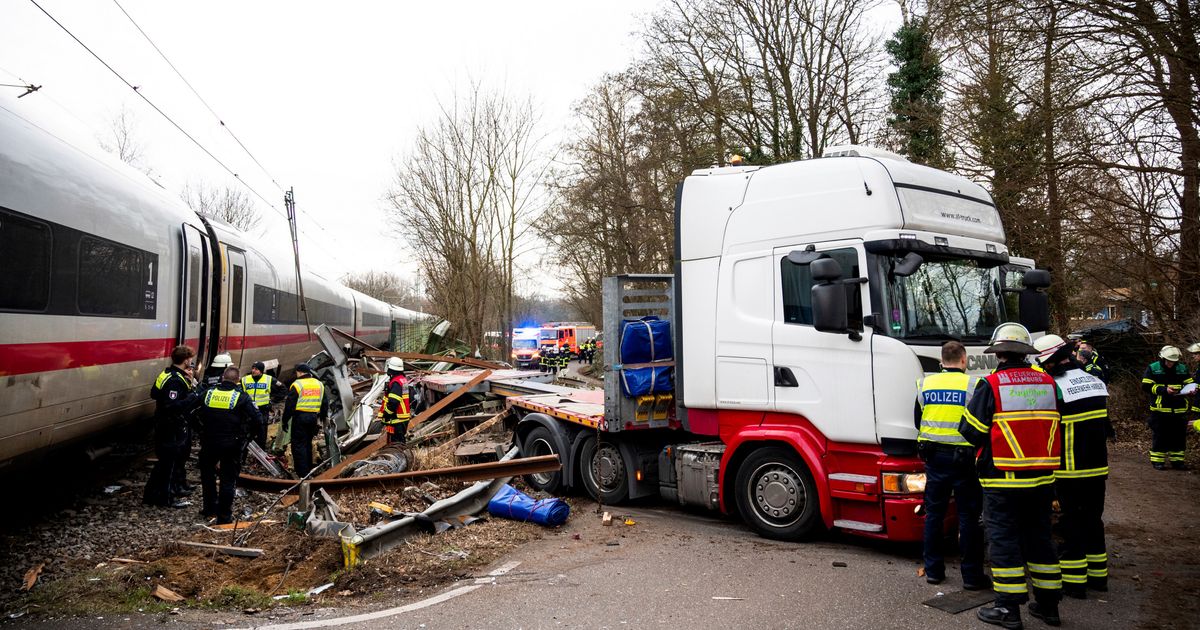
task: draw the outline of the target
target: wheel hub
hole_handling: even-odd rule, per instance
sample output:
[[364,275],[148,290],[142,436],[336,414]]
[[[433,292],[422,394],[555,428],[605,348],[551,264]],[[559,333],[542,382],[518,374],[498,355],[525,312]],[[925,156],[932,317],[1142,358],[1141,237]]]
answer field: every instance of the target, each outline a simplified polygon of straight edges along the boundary
[[[549,443],[543,439],[539,439],[531,443],[531,457],[543,456],[553,454],[553,450]],[[545,485],[551,482],[552,473],[536,473],[530,476],[539,484]]]
[[786,526],[795,521],[803,511],[805,500],[803,487],[799,474],[786,465],[775,463],[762,466],[753,477],[754,481],[753,496],[756,509],[771,525]]
[[604,491],[610,491],[623,481],[623,464],[618,453],[614,447],[607,445],[603,445],[597,449],[593,462],[594,479],[598,487]]

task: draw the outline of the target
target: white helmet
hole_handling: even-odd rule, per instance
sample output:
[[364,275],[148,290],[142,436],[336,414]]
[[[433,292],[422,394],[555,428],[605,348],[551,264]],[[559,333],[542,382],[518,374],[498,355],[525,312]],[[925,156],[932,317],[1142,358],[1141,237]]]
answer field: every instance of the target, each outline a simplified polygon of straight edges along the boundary
[[404,369],[404,364],[402,359],[398,357],[389,357],[386,362],[386,370],[390,372],[402,372]]
[[1031,345],[1031,337],[1027,329],[1019,323],[1008,322],[1002,324],[995,329],[990,344],[984,353],[1006,353],[1037,354],[1039,351]]
[[1200,354],[1200,342],[1196,343],[1192,343],[1187,349],[1188,352],[1193,353]]
[[1053,334],[1048,334],[1036,340],[1033,345],[1035,349],[1039,352],[1037,359],[1039,363],[1045,363],[1062,348],[1067,344],[1059,335]]
[[1176,346],[1167,345],[1160,350],[1159,357],[1169,361],[1180,361],[1182,357],[1180,350]]
[[232,366],[233,362],[232,361],[231,355],[223,353],[215,356],[211,364],[211,368],[226,368]]

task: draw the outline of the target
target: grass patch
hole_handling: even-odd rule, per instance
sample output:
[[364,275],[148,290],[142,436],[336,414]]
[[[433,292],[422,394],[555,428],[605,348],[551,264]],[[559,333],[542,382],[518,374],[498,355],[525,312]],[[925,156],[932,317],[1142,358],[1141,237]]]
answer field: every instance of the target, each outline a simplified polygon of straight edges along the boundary
[[288,592],[286,597],[281,601],[286,604],[290,605],[294,605],[306,603],[308,599],[306,592],[297,589],[293,589]]
[[155,582],[146,580],[145,576],[123,571],[93,571],[49,582],[39,583],[25,597],[8,607],[13,610],[27,609],[40,615],[69,616],[85,616],[97,614],[154,613],[166,612],[179,605],[158,600],[151,595]]
[[269,596],[257,590],[237,585],[230,585],[221,589],[217,595],[205,604],[209,607],[223,609],[269,608],[274,604],[274,600]]

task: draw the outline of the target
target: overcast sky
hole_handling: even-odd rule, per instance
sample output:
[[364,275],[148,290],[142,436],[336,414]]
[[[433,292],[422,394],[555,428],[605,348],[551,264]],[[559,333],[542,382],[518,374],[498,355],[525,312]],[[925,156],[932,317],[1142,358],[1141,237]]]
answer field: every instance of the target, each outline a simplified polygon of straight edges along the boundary
[[[623,70],[634,56],[639,20],[655,7],[653,0],[559,1],[332,2],[261,0],[187,2],[138,0],[36,0],[44,8],[281,211],[283,194],[237,145],[121,12],[123,7],[282,186],[295,188],[303,228],[302,251],[306,265],[331,278],[358,269],[414,269],[402,244],[386,233],[383,196],[392,178],[394,161],[404,156],[417,128],[435,116],[437,103],[472,78],[532,97],[540,109],[550,145],[562,140],[573,105],[603,73]],[[146,164],[173,195],[188,181],[225,185],[228,175],[132,92],[29,0],[5,0],[0,11],[0,83],[15,83],[15,77],[43,86],[41,91],[16,101],[19,90],[0,88],[0,103],[51,127],[77,144],[94,146],[123,106],[135,115]],[[264,206],[265,237],[286,240],[286,220]]]

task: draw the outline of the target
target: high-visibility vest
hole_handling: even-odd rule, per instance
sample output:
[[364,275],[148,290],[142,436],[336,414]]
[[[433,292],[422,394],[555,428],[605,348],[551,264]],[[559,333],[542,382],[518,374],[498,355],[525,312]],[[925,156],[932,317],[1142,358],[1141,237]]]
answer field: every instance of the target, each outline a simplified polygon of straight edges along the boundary
[[168,380],[174,376],[179,376],[181,381],[184,383],[187,389],[191,389],[191,385],[186,378],[184,378],[177,372],[166,369],[157,376],[154,387],[160,391],[164,387]]
[[221,389],[211,389],[205,394],[204,405],[213,409],[232,410],[236,407],[240,394],[236,389],[225,390]]
[[[395,410],[394,414],[384,413],[383,423],[390,425],[409,422],[411,416],[409,395],[406,387],[407,381],[406,377],[402,374],[397,374],[390,380],[387,388],[388,392],[384,407]],[[396,394],[391,392],[392,386],[397,383],[401,385],[402,394]]]
[[272,377],[267,374],[263,374],[257,382],[252,375],[247,375],[242,379],[241,384],[244,391],[250,396],[253,403],[256,407],[261,407],[270,405],[270,396],[272,385]]
[[296,379],[292,384],[291,389],[298,394],[295,407],[295,411],[316,413],[320,411],[323,398],[324,386],[320,380],[310,377]]
[[1055,381],[1050,375],[1026,368],[999,371],[985,377],[995,399],[995,410],[990,431],[993,463],[996,468],[1003,471],[1054,470],[1059,468],[1061,454],[1060,415],[1058,411]]
[[957,430],[964,411],[978,379],[961,372],[947,371],[926,376],[920,383],[920,393],[922,412],[918,441],[927,441],[956,446],[971,446]]

